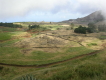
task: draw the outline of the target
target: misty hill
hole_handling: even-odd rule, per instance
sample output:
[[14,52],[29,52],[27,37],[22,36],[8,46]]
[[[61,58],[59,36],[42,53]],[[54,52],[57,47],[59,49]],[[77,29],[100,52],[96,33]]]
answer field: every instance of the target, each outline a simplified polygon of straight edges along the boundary
[[101,22],[105,20],[103,14],[102,16],[102,12],[101,11],[98,11],[94,12],[90,14],[89,15],[82,18],[72,19],[70,19],[62,22],[70,23],[83,24],[87,24],[91,22],[96,23]]

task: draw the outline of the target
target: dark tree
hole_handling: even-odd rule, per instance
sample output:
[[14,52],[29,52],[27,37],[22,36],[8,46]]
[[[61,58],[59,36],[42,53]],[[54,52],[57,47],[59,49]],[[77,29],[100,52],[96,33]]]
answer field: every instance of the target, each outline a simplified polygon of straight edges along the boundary
[[82,27],[82,25],[81,25],[73,31],[76,33],[79,33],[86,34],[86,27]]
[[22,28],[22,26],[20,25],[15,24],[11,23],[2,23],[1,21],[0,26],[1,26],[14,28]]
[[29,26],[29,30],[33,29],[37,29],[41,27],[38,25],[29,25],[28,28]]

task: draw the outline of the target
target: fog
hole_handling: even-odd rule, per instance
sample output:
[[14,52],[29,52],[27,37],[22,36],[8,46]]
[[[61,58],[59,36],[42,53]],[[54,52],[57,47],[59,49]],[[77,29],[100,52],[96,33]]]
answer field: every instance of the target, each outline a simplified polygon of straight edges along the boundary
[[[13,20],[13,21],[17,19],[17,20],[21,20],[21,19],[25,20],[28,19],[29,21],[32,20],[40,20],[38,19],[43,20],[47,20],[45,19],[49,17],[42,17],[45,16],[49,16],[47,15],[51,16],[49,20],[48,18],[48,22],[51,18],[52,20],[54,16],[57,17],[58,20],[60,16],[62,18],[60,19],[76,18],[84,16],[89,14],[93,12],[98,10],[102,10],[104,13],[106,7],[105,2],[106,4],[106,1],[102,0],[0,0],[0,21]],[[33,13],[34,15],[34,16],[32,15]],[[106,15],[104,14],[103,14],[104,16]],[[75,15],[74,17],[72,16]],[[17,18],[18,16],[18,19]],[[30,18],[31,17],[33,18]],[[54,20],[55,22],[55,19]]]

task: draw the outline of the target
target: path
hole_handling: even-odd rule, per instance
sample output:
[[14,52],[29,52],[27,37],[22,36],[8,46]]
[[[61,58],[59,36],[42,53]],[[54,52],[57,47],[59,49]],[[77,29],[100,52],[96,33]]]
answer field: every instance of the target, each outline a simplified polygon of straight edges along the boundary
[[69,61],[74,60],[87,56],[99,53],[99,52],[103,50],[98,50],[90,53],[77,56],[74,57],[66,60],[55,62],[46,64],[38,65],[22,65],[10,64],[0,63],[0,66],[9,66],[20,67],[24,67],[22,68],[26,67],[24,68],[31,67],[29,68],[33,67],[38,68],[46,67],[58,64],[63,63]]

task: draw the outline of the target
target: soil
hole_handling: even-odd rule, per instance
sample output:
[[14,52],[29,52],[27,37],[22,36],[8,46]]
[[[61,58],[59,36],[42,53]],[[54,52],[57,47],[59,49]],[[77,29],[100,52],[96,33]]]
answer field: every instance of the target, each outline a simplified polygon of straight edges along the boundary
[[[23,48],[25,49],[20,52],[25,53],[29,53],[35,50],[38,50],[47,52],[51,52],[60,51],[60,48],[65,47],[77,47],[84,46],[88,48],[94,49],[95,50],[99,50],[104,48],[106,43],[106,40],[101,40],[96,37],[100,37],[98,36],[102,35],[106,33],[100,33],[84,34],[77,34],[72,32],[74,31],[70,30],[56,30],[54,31],[48,31],[39,33],[36,37],[30,37],[26,38],[23,40],[19,41],[14,44],[17,47]],[[98,44],[95,46],[93,45],[89,46],[87,45],[91,44],[92,43]]]

